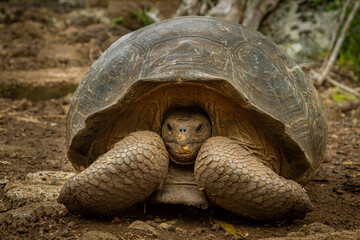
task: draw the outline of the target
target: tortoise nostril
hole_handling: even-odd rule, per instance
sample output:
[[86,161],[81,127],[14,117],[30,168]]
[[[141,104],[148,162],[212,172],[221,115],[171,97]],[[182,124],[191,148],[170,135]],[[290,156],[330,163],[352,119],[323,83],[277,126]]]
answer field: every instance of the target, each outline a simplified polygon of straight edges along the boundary
[[183,132],[185,133],[186,131],[186,129],[180,128],[181,129],[178,131]]

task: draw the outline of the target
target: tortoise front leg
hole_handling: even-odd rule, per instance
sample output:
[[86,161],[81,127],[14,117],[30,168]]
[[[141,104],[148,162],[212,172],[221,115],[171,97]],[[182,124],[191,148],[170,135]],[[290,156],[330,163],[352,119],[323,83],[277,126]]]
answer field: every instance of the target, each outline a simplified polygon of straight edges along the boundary
[[84,215],[113,216],[124,210],[132,205],[148,198],[164,180],[167,174],[169,159],[165,146],[160,136],[154,132],[146,131],[139,131],[131,134],[120,141],[110,150],[101,156],[86,169],[70,179],[67,182],[62,189],[58,198],[58,202],[64,204],[70,212],[75,212]]
[[263,221],[275,220],[282,218],[300,218],[305,216],[305,213],[313,209],[312,205],[307,195],[301,186],[294,181],[285,179],[266,166],[255,156],[250,153],[235,141],[225,137],[212,137],[204,143],[198,154],[195,165],[195,174],[196,180],[200,188],[204,188],[206,194],[210,201],[225,209],[237,214],[247,217]]

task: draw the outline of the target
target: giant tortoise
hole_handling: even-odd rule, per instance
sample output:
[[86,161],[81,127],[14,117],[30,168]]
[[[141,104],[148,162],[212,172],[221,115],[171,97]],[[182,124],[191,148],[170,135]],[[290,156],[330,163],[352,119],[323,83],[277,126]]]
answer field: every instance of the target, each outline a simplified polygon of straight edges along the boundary
[[308,78],[295,62],[271,41],[261,34],[243,26],[218,19],[203,17],[182,17],[168,20],[145,27],[122,37],[109,47],[91,67],[76,90],[68,113],[66,142],[68,158],[79,173],[66,183],[60,193],[58,201],[66,206],[69,211],[89,216],[115,216],[135,204],[144,202],[153,203],[182,204],[206,208],[210,203],[245,217],[265,221],[270,221],[282,218],[300,218],[313,208],[309,199],[302,186],[311,179],[323,159],[327,136],[327,122],[315,90]]

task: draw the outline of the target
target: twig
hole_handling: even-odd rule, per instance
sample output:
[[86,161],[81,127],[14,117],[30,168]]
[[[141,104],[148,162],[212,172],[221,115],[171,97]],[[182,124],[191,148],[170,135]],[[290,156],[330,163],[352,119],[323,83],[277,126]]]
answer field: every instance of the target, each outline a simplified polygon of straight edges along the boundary
[[339,37],[336,42],[335,46],[330,56],[329,61],[317,80],[317,85],[322,85],[325,80],[325,76],[328,74],[338,55],[338,53],[343,42],[345,38],[346,34],[347,31],[360,5],[360,1],[356,1],[352,10],[350,14],[347,18],[344,26],[341,32]]
[[333,79],[329,77],[326,77],[327,82],[331,83],[331,84],[340,88],[352,94],[358,96],[356,97],[360,97],[360,93],[356,91],[356,90],[349,87],[341,83],[340,83]]
[[[326,76],[326,80],[331,84],[338,87],[343,90],[348,92],[358,97],[360,97],[360,93],[358,92],[354,89],[333,79],[328,76]],[[313,70],[309,71],[316,77],[320,76],[318,75],[320,74]]]
[[328,51],[323,63],[321,67],[321,71],[323,71],[325,68],[329,60],[329,56],[330,56],[332,50],[333,50],[337,35],[341,25],[342,25],[343,22],[345,17],[346,11],[350,2],[350,0],[347,0],[343,6],[343,8],[340,17],[339,16],[339,21],[336,27],[335,31],[333,31],[331,38],[331,39]]

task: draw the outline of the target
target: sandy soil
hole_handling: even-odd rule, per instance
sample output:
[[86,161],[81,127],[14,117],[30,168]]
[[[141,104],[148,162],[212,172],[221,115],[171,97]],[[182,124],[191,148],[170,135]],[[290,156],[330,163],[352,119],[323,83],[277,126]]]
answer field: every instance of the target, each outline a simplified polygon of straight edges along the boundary
[[[317,175],[305,188],[315,206],[315,210],[301,220],[267,223],[257,223],[242,219],[226,211],[215,208],[204,210],[182,206],[138,206],[121,216],[111,219],[87,219],[70,213],[62,206],[52,202],[44,202],[35,199],[15,201],[7,198],[5,193],[11,188],[11,183],[25,181],[27,174],[44,170],[70,172],[74,170],[66,158],[65,141],[66,115],[72,96],[63,90],[61,97],[35,101],[24,99],[17,99],[20,95],[9,96],[0,100],[0,239],[193,239],[235,239],[232,235],[220,228],[213,220],[217,219],[231,224],[248,239],[289,236],[288,239],[306,236],[310,239],[340,239],[349,238],[356,239],[360,234],[360,145],[360,121],[356,118],[344,116],[338,120],[329,122],[329,133],[326,157]],[[9,4],[1,2],[0,13],[5,16],[0,25],[0,71],[24,71],[30,76],[35,70],[53,68],[88,67],[115,39],[131,30],[109,23],[106,14],[102,16],[99,12],[107,10],[102,7],[95,17],[84,17],[78,12],[84,9],[63,8],[51,3],[41,5],[26,3]],[[163,7],[167,16],[175,11],[177,5],[173,3]],[[6,83],[1,83],[0,94],[4,96]],[[135,1],[137,8],[145,1]],[[10,214],[17,210],[23,214]],[[157,1],[150,1],[153,5]]]

